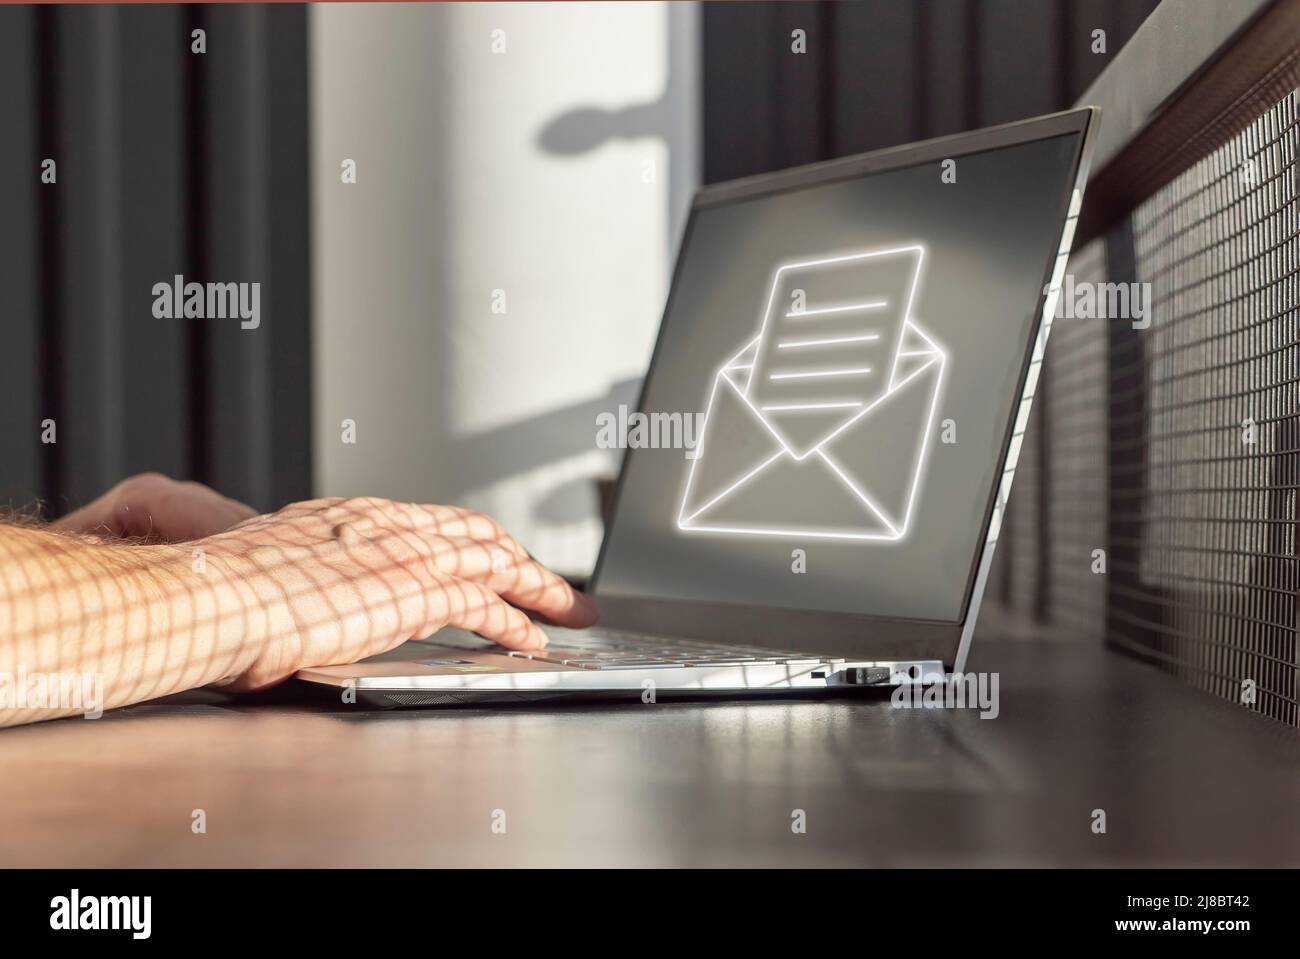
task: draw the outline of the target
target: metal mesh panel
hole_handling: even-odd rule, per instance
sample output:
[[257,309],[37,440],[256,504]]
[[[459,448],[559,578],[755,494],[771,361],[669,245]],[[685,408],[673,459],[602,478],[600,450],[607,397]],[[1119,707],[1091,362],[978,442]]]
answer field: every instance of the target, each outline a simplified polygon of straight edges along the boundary
[[[1112,473],[1112,531],[1121,523],[1134,537],[1138,558],[1136,569],[1112,569],[1112,640],[1157,659],[1181,677],[1221,695],[1239,700],[1244,680],[1255,682],[1262,712],[1296,723],[1296,586],[1295,501],[1297,333],[1297,268],[1300,258],[1296,208],[1296,97],[1291,95],[1224,146],[1159,191],[1134,212],[1132,234],[1137,280],[1151,283],[1155,307],[1151,328],[1144,332],[1144,430],[1135,421],[1130,440],[1145,453],[1140,469]],[[1126,458],[1112,445],[1112,463]]]
[[[1300,378],[1300,252],[1297,147],[1300,137],[1296,94],[1290,95],[1223,146],[1141,203],[1121,229],[1075,254],[1069,270],[1075,281],[1136,281],[1151,284],[1150,327],[1135,330],[1128,319],[1056,320],[1037,404],[1034,446],[1021,461],[1008,517],[1011,532],[989,595],[1049,626],[1110,641],[1217,695],[1242,702],[1244,680],[1255,683],[1255,709],[1298,726],[1296,592],[1300,579],[1296,542],[1296,499],[1300,433],[1296,388]],[[1107,573],[1093,573],[1092,550],[1105,545]]]

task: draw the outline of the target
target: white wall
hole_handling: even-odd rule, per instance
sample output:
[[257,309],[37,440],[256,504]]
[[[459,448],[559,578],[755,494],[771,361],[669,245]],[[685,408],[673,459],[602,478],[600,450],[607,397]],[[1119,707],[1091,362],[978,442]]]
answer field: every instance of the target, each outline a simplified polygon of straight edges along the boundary
[[[682,220],[698,175],[697,11],[693,4],[617,3],[597,4],[312,5],[313,372],[317,495],[374,494],[415,501],[459,503],[496,515],[541,559],[564,571],[586,572],[600,540],[592,478],[616,469],[615,454],[595,448],[595,413],[635,399],[634,383],[648,363]],[[357,184],[341,183],[340,165],[346,157],[357,162]],[[341,443],[340,422],[356,421],[357,444]],[[492,313],[493,290],[505,290],[506,315]],[[504,30],[505,52],[493,53],[495,30]]]

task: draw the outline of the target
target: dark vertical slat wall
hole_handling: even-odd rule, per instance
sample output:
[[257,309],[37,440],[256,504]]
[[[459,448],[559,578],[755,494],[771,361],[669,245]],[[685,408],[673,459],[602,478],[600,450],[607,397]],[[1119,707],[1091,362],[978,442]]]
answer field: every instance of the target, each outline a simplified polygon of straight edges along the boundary
[[[1069,107],[1157,4],[1157,0],[853,0],[849,2],[770,3],[766,2],[709,3],[703,7],[703,70],[704,180],[714,182],[1017,119]],[[805,29],[808,43],[805,55],[791,52],[791,30]],[[1106,53],[1091,52],[1093,29],[1106,30]]]
[[122,55],[120,14],[108,6],[80,10],[60,9],[40,12],[53,29],[55,73],[53,121],[57,124],[54,149],[59,169],[58,185],[42,188],[57,198],[55,281],[59,287],[56,308],[46,313],[45,322],[55,328],[58,349],[53,361],[58,411],[58,442],[48,448],[58,462],[59,487],[50,491],[50,507],[58,513],[94,497],[122,475],[122,439],[127,425],[122,404],[127,365],[124,344],[122,208],[120,189],[123,99],[120,72]]
[[[206,193],[210,200],[204,261],[211,275],[261,282],[262,310],[269,313],[270,295],[268,224],[268,136],[266,103],[267,7],[222,7],[204,13],[210,51],[206,59],[206,139],[209,146]],[[270,324],[245,331],[238,320],[209,324],[207,342],[208,380],[207,433],[210,444],[210,468],[214,484],[258,501],[270,500],[269,466],[272,456],[268,413],[271,405]]]
[[1068,65],[1062,60],[1060,38],[1065,34],[1062,5],[1054,2],[1025,2],[1021,0],[980,0],[978,11],[978,41],[975,47],[980,68],[979,125],[1000,124],[1061,109],[1069,105],[1068,93],[1062,78],[1067,75]]
[[[768,141],[786,166],[815,161],[825,148],[832,126],[827,117],[815,111],[793,111],[775,110],[770,114],[772,121]],[[823,86],[824,72],[803,58],[795,58],[789,69],[771,71],[776,103],[814,101],[827,95]],[[807,43],[825,46],[833,42],[825,16],[816,14],[809,19],[798,5],[784,4],[771,11],[771,17],[765,17],[777,34],[787,37],[787,44],[794,44],[792,34],[795,29],[805,29]]]
[[268,148],[267,170],[268,210],[296,212],[294,216],[268,216],[269,268],[265,314],[275,318],[269,329],[269,362],[271,371],[270,448],[277,467],[269,471],[271,502],[278,504],[303,498],[311,493],[310,423],[312,418],[311,363],[310,201],[307,153],[309,138],[309,113],[306,102],[309,50],[306,14],[303,10],[272,12],[268,20],[269,55],[266,63]]
[[123,244],[121,309],[132,320],[123,324],[124,419],[122,471],[128,475],[151,469],[176,476],[190,474],[186,325],[152,316],[152,284],[187,272],[185,203],[187,174],[183,87],[179,81],[189,49],[174,38],[187,36],[181,10],[169,6],[160,10],[133,6],[121,9],[122,35],[131,39],[130,53],[120,63],[121,89],[130,92],[130,108],[122,112],[121,168],[122,230],[131,242]]
[[919,69],[917,78],[918,92],[917,108],[921,139],[978,126],[979,85],[976,58],[967,55],[968,38],[975,35],[977,0],[928,0],[917,8]]
[[30,186],[39,176],[36,51],[34,44],[36,12],[33,8],[0,8],[0,117],[4,117],[4,145],[0,150],[0,291],[0,405],[0,436],[4,439],[0,473],[0,510],[28,508],[43,485],[38,422],[44,418],[41,338],[38,313],[40,298],[38,194]]
[[850,3],[827,7],[827,16],[833,25],[830,36],[832,69],[837,78],[835,99],[827,111],[834,121],[833,149],[836,154],[860,152],[919,138],[921,128],[919,54],[923,48],[919,32],[920,4],[911,3]]
[[788,51],[789,34],[777,20],[778,8],[773,4],[746,5],[743,14],[729,9],[730,5],[704,5],[702,12],[704,34],[702,120],[704,135],[703,166],[706,183],[768,169],[755,164],[779,164],[783,152],[775,134],[778,76],[787,65],[781,50]]
[[[0,366],[0,506],[21,507],[42,499],[49,517],[82,504],[124,476],[147,470],[202,480],[263,510],[310,494],[310,428],[306,11],[301,7],[122,7],[2,8],[0,27],[0,265],[5,311]],[[153,285],[181,274],[190,282],[261,282],[261,326],[247,331],[234,319],[155,319]],[[58,162],[57,184],[40,184],[40,160],[48,155]],[[40,420],[57,420],[57,444],[40,443]],[[207,53],[191,52],[191,30],[207,30]]]

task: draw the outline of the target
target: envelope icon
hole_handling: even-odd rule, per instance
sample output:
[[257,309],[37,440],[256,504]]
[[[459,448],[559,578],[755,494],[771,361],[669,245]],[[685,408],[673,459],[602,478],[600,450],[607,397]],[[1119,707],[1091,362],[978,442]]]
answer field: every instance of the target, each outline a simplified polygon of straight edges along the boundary
[[[718,369],[712,381],[694,458],[690,460],[676,524],[683,532],[851,540],[882,544],[903,540],[914,515],[948,360],[945,351],[909,316],[924,253],[919,244],[788,264],[776,269],[759,333]],[[786,312],[787,301],[807,304]]]

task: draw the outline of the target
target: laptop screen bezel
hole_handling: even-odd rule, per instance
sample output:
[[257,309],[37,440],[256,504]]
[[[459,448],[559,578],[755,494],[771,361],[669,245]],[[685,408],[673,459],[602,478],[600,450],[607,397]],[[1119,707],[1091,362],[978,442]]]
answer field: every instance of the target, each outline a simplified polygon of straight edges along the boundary
[[[716,603],[600,591],[599,584],[626,478],[637,450],[626,449],[607,517],[609,524],[588,587],[600,607],[602,624],[616,628],[647,630],[669,634],[846,655],[875,660],[932,659],[951,665],[964,659],[996,541],[988,536],[1012,443],[1013,429],[1021,403],[1013,403],[1007,420],[994,481],[987,495],[977,550],[970,564],[960,618],[957,622],[722,602]],[[638,396],[637,409],[644,412],[645,395],[660,359],[666,327],[698,212],[712,207],[842,181],[941,160],[1069,135],[1077,136],[1071,191],[1063,191],[1056,218],[1064,230],[1073,197],[1083,193],[1097,109],[1084,108],[704,187],[696,193],[683,235],[653,353]],[[1015,395],[1025,399],[1027,377],[1042,325],[1046,293],[1059,253],[1046,250],[1033,327],[1025,348]]]

